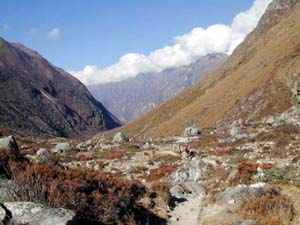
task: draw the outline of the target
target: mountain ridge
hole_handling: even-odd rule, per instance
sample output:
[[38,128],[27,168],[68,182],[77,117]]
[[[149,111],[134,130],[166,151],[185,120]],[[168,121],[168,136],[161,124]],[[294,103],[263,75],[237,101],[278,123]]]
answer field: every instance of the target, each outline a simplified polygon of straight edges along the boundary
[[183,90],[191,86],[199,80],[205,73],[212,71],[222,65],[227,56],[221,53],[216,53],[214,54],[209,54],[200,58],[196,61],[189,65],[176,68],[170,68],[158,73],[153,73],[139,74],[135,77],[122,81],[99,85],[89,86],[88,87],[92,94],[108,108],[112,112],[125,123],[131,121],[148,112]]
[[40,54],[22,45],[8,42],[1,38],[0,41],[0,77],[1,81],[0,86],[0,128],[10,129],[18,133],[28,135],[49,137],[54,136],[73,137],[90,136],[102,130],[111,129],[120,125],[116,118],[108,111],[104,107],[100,102],[96,101],[83,84],[71,75],[61,69],[56,67],[43,58]]
[[[276,0],[271,3],[256,27],[237,48],[224,64],[224,66],[215,72],[209,74],[188,90],[184,91],[156,109],[129,124],[123,128],[121,130],[131,135],[149,137],[154,137],[172,135],[177,135],[187,126],[195,125],[201,127],[227,126],[236,119],[242,118],[246,121],[258,119],[269,114],[281,112],[294,104],[294,98],[292,97],[291,90],[286,83],[290,79],[292,73],[297,73],[299,64],[296,60],[299,56],[299,39],[298,39],[300,28],[296,21],[300,17],[298,8],[300,3],[295,0],[288,1]],[[242,109],[243,106],[236,103],[246,99],[252,99],[247,111]],[[234,111],[239,111],[239,115],[232,115],[230,119],[225,116]],[[278,97],[278,88],[283,91]],[[264,92],[260,95],[254,96],[260,91]],[[260,100],[264,102],[263,106],[259,105]],[[233,110],[238,106],[241,110]],[[272,104],[275,99],[276,105]]]

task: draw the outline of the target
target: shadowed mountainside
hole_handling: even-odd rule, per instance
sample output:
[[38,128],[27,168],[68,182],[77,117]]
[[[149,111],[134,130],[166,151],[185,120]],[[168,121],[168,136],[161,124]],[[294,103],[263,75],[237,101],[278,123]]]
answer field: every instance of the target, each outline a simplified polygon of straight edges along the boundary
[[53,136],[74,137],[89,136],[100,131],[114,128],[120,125],[117,119],[99,102],[92,96],[84,85],[75,78],[61,69],[52,65],[37,53],[19,44],[11,44],[0,37],[0,128],[9,129],[14,132],[27,135],[49,137]]

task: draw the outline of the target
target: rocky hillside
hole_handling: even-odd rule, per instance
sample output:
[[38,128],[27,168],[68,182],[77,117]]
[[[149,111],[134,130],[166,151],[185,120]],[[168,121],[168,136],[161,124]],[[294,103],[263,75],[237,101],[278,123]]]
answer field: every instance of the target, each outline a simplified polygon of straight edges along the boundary
[[210,54],[199,59],[190,65],[177,68],[164,70],[163,72],[157,73],[153,73],[141,74],[133,78],[128,79],[124,81],[98,85],[88,87],[97,100],[101,101],[107,108],[125,123],[133,120],[155,108],[180,92],[196,83],[203,75],[214,70],[223,64],[227,56],[224,54]]
[[8,129],[21,134],[40,136],[53,136],[72,137],[87,136],[103,130],[114,128],[120,125],[111,113],[105,109],[103,105],[94,99],[85,86],[72,76],[64,71],[52,65],[37,53],[19,44],[12,44],[0,38],[0,128]]
[[299,0],[274,0],[270,5],[254,31],[248,35],[242,44],[236,49],[232,55],[219,70],[208,75],[191,88],[181,93],[156,109],[123,128],[123,131],[136,136],[157,136],[178,134],[185,126],[194,125],[205,128],[210,127],[221,127],[227,126],[237,119],[242,119],[247,123],[251,121],[256,121],[265,116],[277,114],[282,112],[294,105],[299,104],[300,50],[300,22]]

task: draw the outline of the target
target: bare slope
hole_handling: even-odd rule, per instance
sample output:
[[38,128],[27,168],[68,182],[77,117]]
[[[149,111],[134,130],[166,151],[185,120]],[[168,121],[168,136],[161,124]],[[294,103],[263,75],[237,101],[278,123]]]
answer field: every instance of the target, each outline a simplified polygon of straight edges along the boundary
[[274,0],[270,5],[256,28],[235,51],[232,55],[225,63],[223,67],[217,71],[208,75],[193,87],[181,93],[156,109],[128,125],[122,129],[130,135],[143,136],[163,136],[181,133],[182,129],[189,125],[196,125],[202,127],[206,127],[227,125],[235,119],[242,118],[247,121],[252,120],[256,120],[265,115],[281,112],[296,103],[295,96],[300,78],[300,3],[296,0]]

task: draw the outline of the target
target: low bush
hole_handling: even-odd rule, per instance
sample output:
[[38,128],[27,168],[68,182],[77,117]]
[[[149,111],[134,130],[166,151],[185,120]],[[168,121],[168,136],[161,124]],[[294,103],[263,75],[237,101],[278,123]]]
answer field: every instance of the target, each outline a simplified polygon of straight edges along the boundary
[[299,169],[293,168],[272,168],[268,170],[266,170],[264,171],[264,175],[261,179],[262,182],[270,183],[271,184],[290,184],[295,186],[300,187],[300,179],[299,175],[300,173]]
[[256,221],[255,225],[289,225],[293,219],[294,215],[293,206],[289,198],[285,196],[280,194],[277,190],[270,190],[265,193],[261,196],[256,197],[254,196],[249,197],[243,201],[240,212],[243,218],[252,220]]
[[158,168],[150,170],[150,175],[146,177],[146,180],[149,181],[157,181],[161,179],[162,178],[166,177],[172,173],[178,167],[174,165],[165,165]]
[[259,165],[258,163],[254,163],[242,162],[237,164],[237,174],[236,178],[239,183],[248,184],[250,184],[252,181],[252,176],[256,174],[258,169]]
[[14,176],[14,179],[18,187],[17,191],[23,201],[32,201],[41,203],[53,207],[61,207],[74,210],[77,213],[76,220],[71,224],[143,224],[150,219],[159,220],[158,218],[138,204],[138,200],[146,194],[146,189],[143,185],[136,181],[127,181],[114,178],[109,173],[101,173],[94,171],[85,171],[78,169],[66,170],[46,165],[28,165],[24,170]]

